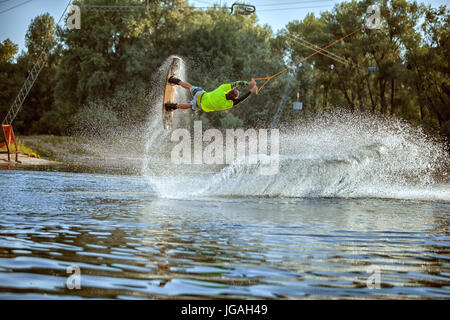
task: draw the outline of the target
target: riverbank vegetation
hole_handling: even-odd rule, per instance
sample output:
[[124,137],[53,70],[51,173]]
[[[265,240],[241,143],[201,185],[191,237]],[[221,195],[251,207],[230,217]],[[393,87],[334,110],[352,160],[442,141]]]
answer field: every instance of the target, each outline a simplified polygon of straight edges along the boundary
[[[33,158],[40,158],[40,156],[37,151],[33,149],[29,146],[22,141],[24,140],[18,139],[16,141],[17,146],[17,150],[18,152]],[[16,151],[16,146],[12,143],[11,146],[10,152],[13,153]],[[5,152],[7,151],[7,147],[3,146],[0,150],[0,151]]]

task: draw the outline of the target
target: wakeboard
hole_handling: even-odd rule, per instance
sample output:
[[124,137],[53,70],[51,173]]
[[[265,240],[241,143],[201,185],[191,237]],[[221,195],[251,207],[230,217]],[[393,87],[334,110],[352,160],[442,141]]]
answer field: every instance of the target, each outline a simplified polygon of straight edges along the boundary
[[165,107],[165,103],[169,102],[172,103],[176,103],[176,85],[168,82],[168,79],[172,76],[177,77],[175,78],[180,78],[180,74],[181,60],[180,58],[174,57],[171,62],[166,80],[163,101],[162,112],[162,116],[164,129],[173,129],[173,116],[174,110],[170,111],[166,111]]

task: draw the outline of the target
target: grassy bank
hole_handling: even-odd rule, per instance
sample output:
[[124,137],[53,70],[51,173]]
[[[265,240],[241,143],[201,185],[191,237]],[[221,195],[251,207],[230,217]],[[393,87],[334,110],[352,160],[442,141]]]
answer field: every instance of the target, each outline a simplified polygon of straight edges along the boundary
[[83,146],[83,142],[80,138],[64,136],[42,135],[34,135],[30,136],[21,136],[19,141],[23,141],[23,144],[34,150],[40,156],[52,160],[59,161],[63,161],[71,158],[89,154],[85,147]]
[[78,171],[85,171],[102,172],[107,169],[118,170],[125,172],[139,172],[142,165],[142,156],[144,152],[145,144],[138,134],[118,135],[92,138],[84,137],[41,135],[19,136],[17,137],[19,152],[30,155],[32,154],[37,158],[42,158],[42,160],[49,160],[62,167]]
[[[30,157],[39,159],[41,157],[39,152],[28,145],[24,143],[24,141],[20,139],[16,139],[17,147],[17,151]],[[16,147],[13,143],[11,146],[10,152],[12,152],[12,153],[16,152]],[[1,148],[0,147],[0,151],[7,151],[7,147],[5,146]]]

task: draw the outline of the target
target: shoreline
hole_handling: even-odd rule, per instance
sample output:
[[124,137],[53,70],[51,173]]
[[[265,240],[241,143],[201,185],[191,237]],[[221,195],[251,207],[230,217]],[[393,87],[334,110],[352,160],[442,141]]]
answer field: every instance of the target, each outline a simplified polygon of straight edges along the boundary
[[32,157],[28,155],[18,151],[18,162],[15,161],[16,157],[15,152],[10,154],[10,161],[8,161],[8,156],[5,152],[0,154],[0,169],[17,168],[26,168],[30,167],[45,166],[60,165],[63,163],[43,158]]
[[15,151],[10,154],[10,162],[7,153],[0,153],[0,170],[17,169],[31,169],[42,170],[44,169],[81,172],[117,172],[121,171],[130,173],[134,173],[141,167],[142,147],[142,142],[136,139],[133,144],[124,144],[119,137],[107,137],[101,140],[88,139],[66,136],[40,135],[33,135],[29,136],[19,136],[15,139],[28,151],[19,150],[18,155],[19,162],[15,162]]

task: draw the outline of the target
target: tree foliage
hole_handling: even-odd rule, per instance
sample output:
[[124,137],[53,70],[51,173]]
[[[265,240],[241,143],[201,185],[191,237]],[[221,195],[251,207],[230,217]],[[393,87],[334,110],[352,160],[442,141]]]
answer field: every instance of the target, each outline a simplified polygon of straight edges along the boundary
[[[379,30],[365,28],[330,47],[329,51],[340,57],[339,62],[328,54],[317,54],[300,65],[295,72],[286,72],[270,81],[261,93],[227,112],[193,113],[191,117],[203,119],[210,126],[269,126],[280,102],[287,98],[281,122],[293,122],[338,107],[372,112],[388,116],[400,117],[450,136],[450,79],[449,75],[450,47],[450,21],[448,9],[444,6],[437,8],[406,0],[370,0],[341,2],[319,16],[309,14],[302,20],[288,22],[283,30],[274,36],[270,27],[258,25],[256,15],[246,16],[229,13],[228,9],[217,5],[207,10],[194,9],[184,0],[152,0],[152,10],[138,10],[115,12],[82,10],[81,30],[55,29],[53,18],[48,14],[38,16],[31,23],[26,36],[27,51],[13,61],[18,48],[7,39],[0,46],[0,112],[5,114],[39,53],[48,45],[52,48],[48,62],[26,101],[23,109],[16,121],[17,131],[24,133],[47,133],[66,134],[70,128],[85,123],[83,117],[97,117],[110,125],[133,127],[144,123],[149,113],[144,94],[152,90],[152,79],[163,62],[171,55],[180,55],[187,64],[187,81],[206,90],[213,89],[222,83],[272,75],[313,52],[299,38],[319,47],[323,47],[361,27],[367,19],[367,6],[374,4],[380,6],[382,18]],[[73,3],[82,6],[87,4],[138,5],[143,1],[113,0],[80,0]],[[302,111],[293,110],[290,104],[296,100],[297,92],[304,106]],[[93,106],[99,106],[101,112],[93,112]],[[293,85],[290,91],[285,89],[288,82]],[[111,121],[107,122],[104,116],[109,116]]]
[[[375,1],[346,2],[338,4],[329,12],[325,12],[319,17],[308,15],[304,20],[289,22],[277,36],[278,44],[292,57],[303,57],[313,53],[298,38],[323,47],[360,27],[364,22],[366,8],[372,4],[377,4],[381,9],[381,25],[379,29],[364,29],[348,38],[332,46],[329,51],[345,59],[347,63],[336,62],[326,55],[316,55],[303,65],[298,75],[298,83],[296,92],[300,92],[305,105],[305,114],[316,114],[333,107],[344,107],[353,110],[362,110],[389,116],[402,117],[416,123],[421,123],[429,128],[441,129],[442,133],[448,136],[449,104],[449,23],[449,12],[444,6],[438,9],[405,0]],[[296,110],[284,113],[284,121],[290,121],[297,116]]]

